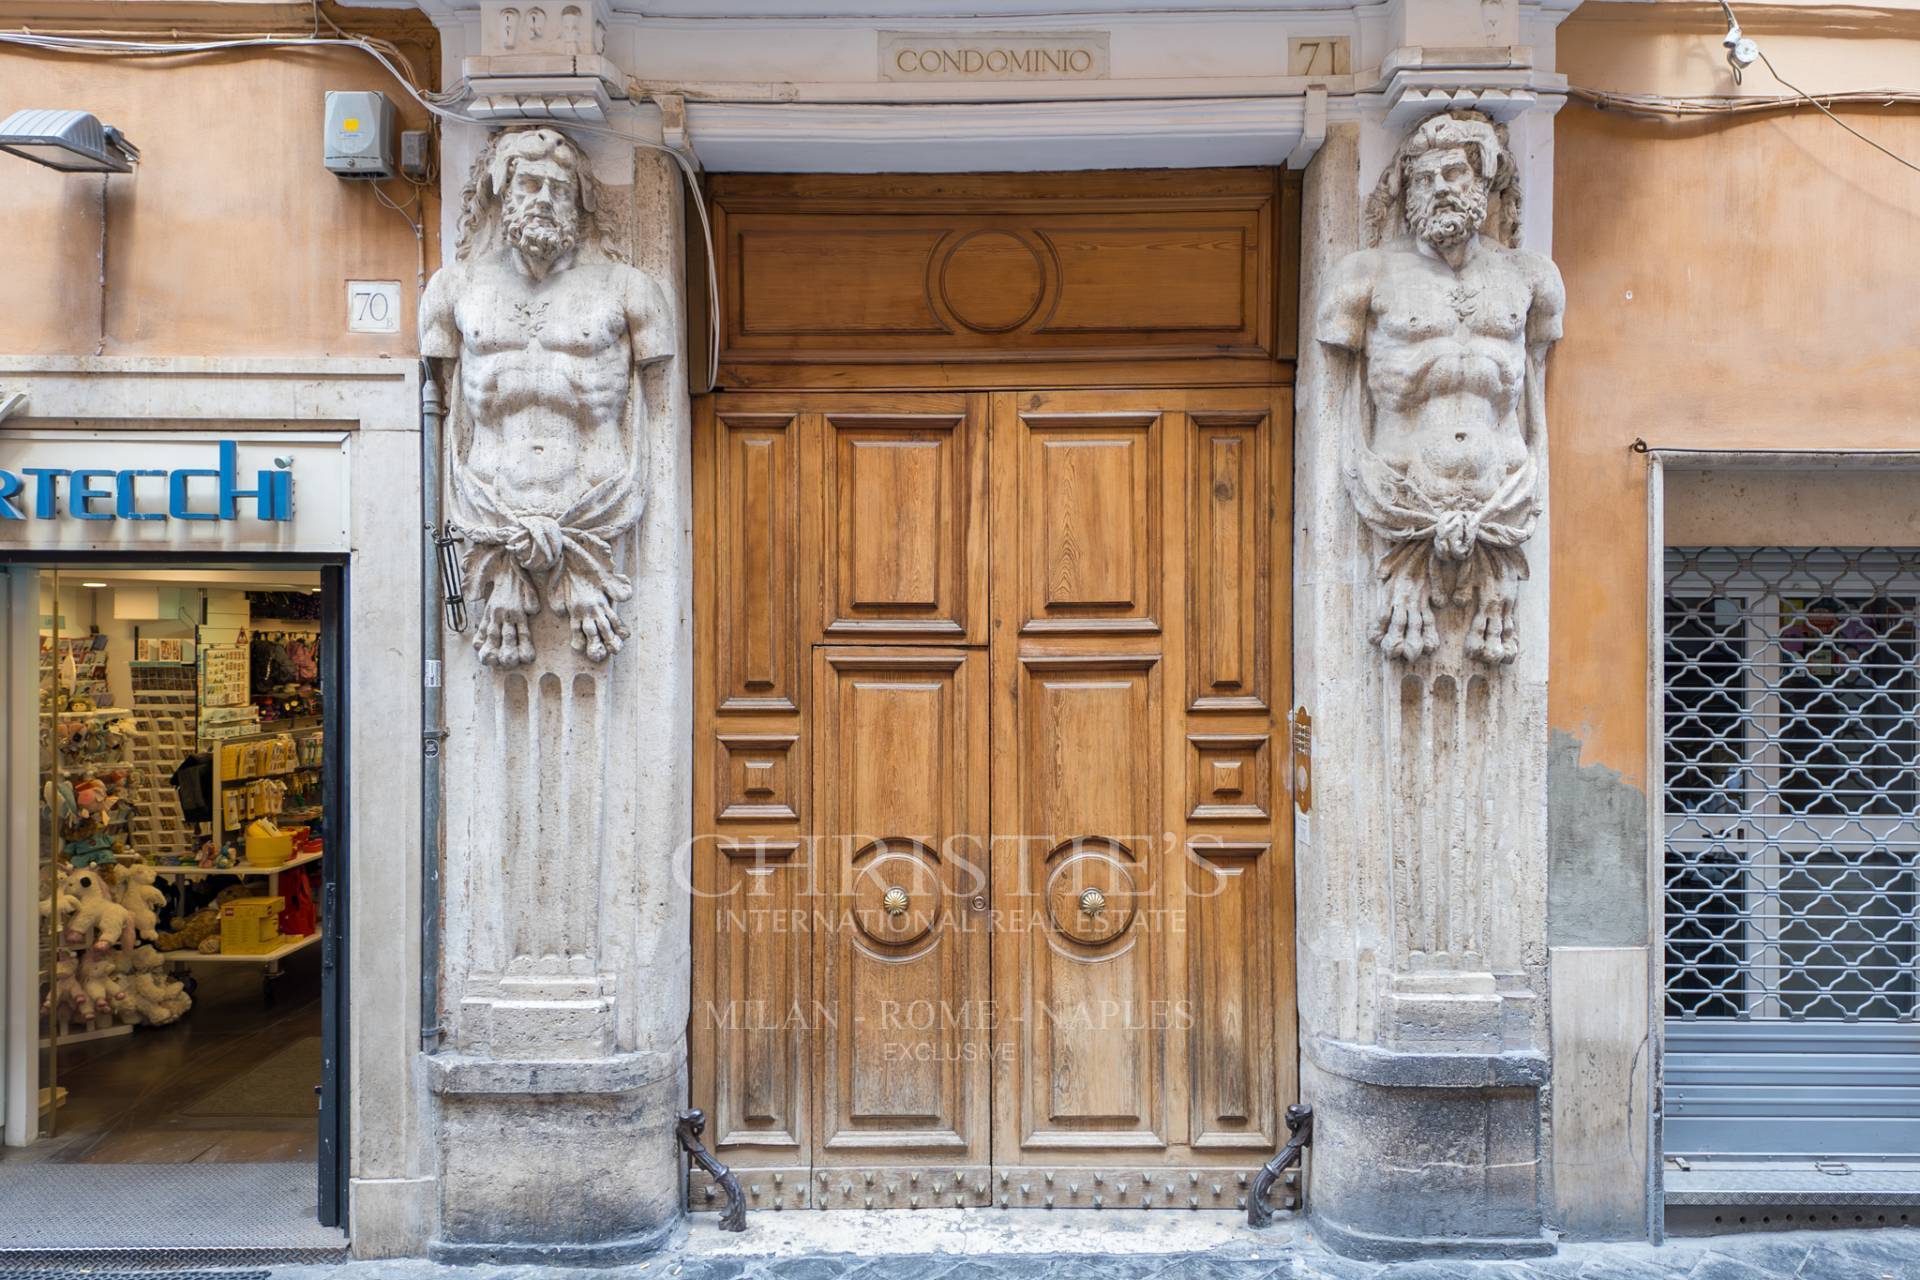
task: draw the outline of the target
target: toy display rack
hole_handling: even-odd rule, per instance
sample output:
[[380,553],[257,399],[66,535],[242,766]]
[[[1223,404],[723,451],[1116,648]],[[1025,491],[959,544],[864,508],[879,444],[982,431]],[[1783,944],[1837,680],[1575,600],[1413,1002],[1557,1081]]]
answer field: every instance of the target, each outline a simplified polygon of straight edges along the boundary
[[136,726],[132,744],[132,791],[137,810],[133,825],[134,844],[150,858],[184,854],[193,844],[171,779],[174,769],[195,750],[198,712],[195,673],[192,663],[146,661],[132,663],[133,711]]

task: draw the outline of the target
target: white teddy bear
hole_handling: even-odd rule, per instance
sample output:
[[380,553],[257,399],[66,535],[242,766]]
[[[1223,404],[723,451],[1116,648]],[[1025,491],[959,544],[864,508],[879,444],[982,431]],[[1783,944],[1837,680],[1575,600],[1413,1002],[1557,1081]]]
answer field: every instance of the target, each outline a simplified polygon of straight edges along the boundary
[[190,1008],[191,1000],[181,983],[166,976],[163,959],[152,946],[141,946],[134,951],[131,958],[132,971],[125,983],[137,1018],[153,1025],[164,1025],[176,1020]]
[[121,869],[118,902],[129,912],[137,938],[150,941],[157,937],[158,911],[166,903],[166,894],[154,886],[158,874],[152,866],[136,865]]

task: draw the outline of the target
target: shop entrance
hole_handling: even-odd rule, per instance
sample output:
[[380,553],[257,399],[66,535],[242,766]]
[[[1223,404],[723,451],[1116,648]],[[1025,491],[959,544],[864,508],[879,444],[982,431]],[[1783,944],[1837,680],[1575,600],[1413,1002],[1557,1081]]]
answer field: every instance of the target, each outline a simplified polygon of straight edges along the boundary
[[1702,1183],[1724,1172],[1722,1184],[1846,1196],[1828,1174],[1909,1169],[1920,1142],[1920,640],[1920,553],[1908,547],[1670,547],[1666,550],[1664,703],[1665,997],[1664,1149]]
[[[75,558],[0,567],[5,635],[5,875],[5,1147],[0,1149],[0,1233],[9,1247],[57,1247],[56,1216],[31,1220],[52,1196],[85,1195],[94,1181],[139,1175],[142,1204],[162,1233],[215,1244],[260,1244],[288,1227],[295,1242],[337,1244],[337,1236],[301,1237],[299,1229],[342,1224],[345,879],[346,571],[339,566],[281,559],[203,564]],[[180,1222],[164,1209],[177,1194],[217,1218],[206,1193],[235,1206],[231,1221]]]

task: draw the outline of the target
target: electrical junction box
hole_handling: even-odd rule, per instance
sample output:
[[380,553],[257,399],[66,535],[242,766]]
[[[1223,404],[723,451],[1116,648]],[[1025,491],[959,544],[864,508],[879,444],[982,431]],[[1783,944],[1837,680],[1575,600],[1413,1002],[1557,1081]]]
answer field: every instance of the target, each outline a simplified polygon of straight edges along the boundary
[[384,94],[376,91],[331,91],[326,94],[324,158],[327,170],[342,178],[383,179],[392,177],[395,172],[393,145],[394,109]]
[[429,133],[425,130],[405,130],[400,133],[399,169],[404,176],[415,181],[424,181],[428,176],[430,169],[429,146]]

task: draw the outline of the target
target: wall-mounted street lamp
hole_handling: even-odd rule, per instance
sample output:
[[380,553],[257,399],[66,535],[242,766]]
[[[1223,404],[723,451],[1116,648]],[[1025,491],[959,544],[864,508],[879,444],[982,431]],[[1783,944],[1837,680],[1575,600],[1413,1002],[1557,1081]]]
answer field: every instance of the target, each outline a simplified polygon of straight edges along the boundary
[[139,157],[138,149],[115,128],[101,123],[94,115],[85,111],[29,108],[16,111],[0,123],[0,150],[62,172],[99,173],[128,173]]

